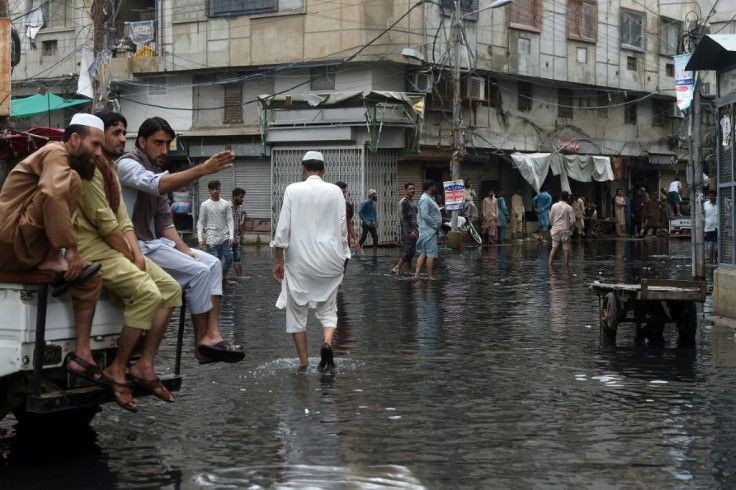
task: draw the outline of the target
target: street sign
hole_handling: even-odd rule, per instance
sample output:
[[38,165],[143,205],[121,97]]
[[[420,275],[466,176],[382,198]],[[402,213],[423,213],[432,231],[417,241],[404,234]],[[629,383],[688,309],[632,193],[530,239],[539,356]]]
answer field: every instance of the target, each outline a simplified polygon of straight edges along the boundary
[[464,201],[464,184],[463,180],[454,180],[452,181],[444,181],[445,203],[445,210],[448,211],[462,210]]

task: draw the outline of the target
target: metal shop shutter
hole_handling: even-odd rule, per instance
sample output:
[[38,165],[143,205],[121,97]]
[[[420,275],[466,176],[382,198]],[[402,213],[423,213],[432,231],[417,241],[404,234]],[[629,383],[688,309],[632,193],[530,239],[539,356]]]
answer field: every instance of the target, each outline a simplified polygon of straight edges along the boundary
[[246,196],[244,206],[248,218],[260,218],[271,219],[271,164],[269,160],[240,160],[236,159],[235,166],[235,187],[243,188],[246,192]]

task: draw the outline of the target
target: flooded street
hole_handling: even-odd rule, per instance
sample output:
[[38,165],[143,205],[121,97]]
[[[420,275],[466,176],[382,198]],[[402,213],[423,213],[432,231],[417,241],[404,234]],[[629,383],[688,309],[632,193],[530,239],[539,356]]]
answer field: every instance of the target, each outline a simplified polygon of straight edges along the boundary
[[[638,282],[642,278],[691,279],[689,240],[609,240],[575,242],[567,272],[559,258],[551,269],[547,267],[548,248],[532,242],[440,253],[434,282],[390,274],[401,249],[381,249],[376,260],[365,254],[351,260],[338,300],[340,317],[335,349],[338,371],[333,380],[322,380],[316,371],[322,331],[311,315],[308,332],[311,372],[296,374],[298,362],[290,335],[284,332],[284,312],[273,307],[280,287],[271,279],[271,255],[268,247],[245,247],[245,278],[227,283],[222,314],[222,335],[244,345],[247,359],[239,364],[197,365],[191,353],[192,332],[188,322],[183,362],[184,382],[174,405],[148,397],[139,401],[140,412],[132,415],[109,403],[78,438],[41,444],[7,436],[0,447],[0,488],[375,488],[733,488],[736,482],[736,352],[732,330],[710,322],[711,296],[699,310],[695,349],[678,349],[674,324],[667,324],[663,349],[635,344],[633,324],[621,324],[615,346],[600,346],[598,298],[587,289],[591,281]],[[160,370],[173,369],[176,317],[158,355]]]

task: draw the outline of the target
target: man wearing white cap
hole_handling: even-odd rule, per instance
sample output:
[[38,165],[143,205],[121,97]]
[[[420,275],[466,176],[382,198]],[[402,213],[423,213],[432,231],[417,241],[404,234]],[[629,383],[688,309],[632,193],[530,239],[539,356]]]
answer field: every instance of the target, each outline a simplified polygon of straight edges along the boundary
[[361,247],[362,247],[367,238],[368,234],[370,233],[372,239],[373,253],[374,258],[377,254],[378,236],[377,232],[378,220],[378,216],[376,204],[377,198],[377,191],[371,188],[368,192],[368,197],[361,204],[359,208],[359,216],[362,226],[362,231],[359,243]]
[[[53,295],[57,296],[67,290],[71,289],[77,338],[75,356],[92,367],[87,371],[92,379],[99,381],[102,375],[91,354],[89,337],[96,303],[102,289],[102,278],[99,272],[100,264],[88,264],[79,254],[72,219],[82,192],[82,180],[91,179],[95,172],[94,159],[102,157],[103,127],[102,121],[88,114],[78,114],[73,117],[60,142],[50,142],[20,162],[10,173],[0,193],[0,267],[1,271],[29,270],[34,269],[58,273]],[[60,249],[65,249],[63,257]]]
[[322,181],[325,170],[323,154],[310,150],[304,156],[302,162],[302,174],[303,182],[291,184],[286,188],[279,218],[271,246],[274,250],[273,278],[281,284],[281,292],[276,304],[279,309],[286,309],[286,331],[292,334],[302,370],[308,366],[306,327],[309,308],[314,308],[323,328],[323,342],[318,370],[329,375],[335,371],[331,343],[337,323],[336,297],[350,253],[347,239],[346,210],[345,200],[339,186]]

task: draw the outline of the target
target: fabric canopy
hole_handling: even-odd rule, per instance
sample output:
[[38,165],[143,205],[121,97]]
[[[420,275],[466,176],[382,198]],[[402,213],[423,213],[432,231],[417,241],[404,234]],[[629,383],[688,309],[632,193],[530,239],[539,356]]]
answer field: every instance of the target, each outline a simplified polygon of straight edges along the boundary
[[50,141],[60,141],[64,132],[63,129],[39,127],[24,132],[11,130],[7,130],[0,133],[0,159],[4,160],[17,159],[21,159],[36,151]]
[[531,154],[513,153],[511,157],[515,166],[524,178],[538,193],[551,168],[554,176],[560,175],[562,191],[571,192],[568,177],[581,182],[602,181],[614,180],[610,157],[586,155],[563,155],[559,153],[535,153]]
[[66,99],[53,94],[47,91],[44,95],[38,94],[28,97],[20,99],[12,99],[11,104],[11,115],[10,119],[16,119],[27,118],[35,115],[42,114],[72,106],[88,103],[92,101],[88,99]]

